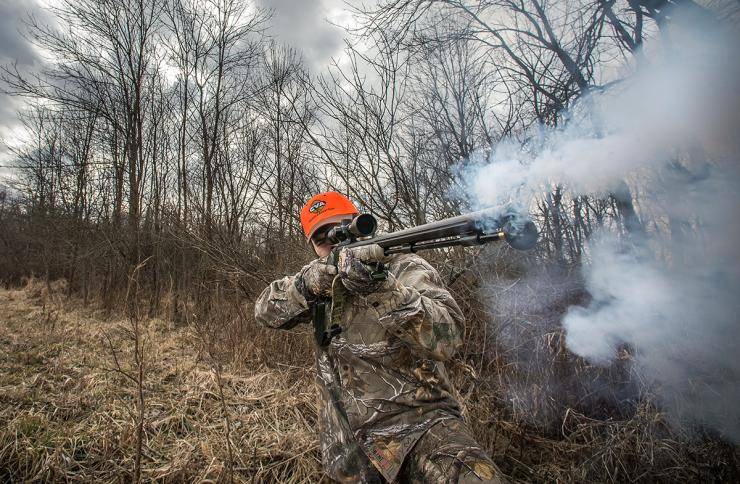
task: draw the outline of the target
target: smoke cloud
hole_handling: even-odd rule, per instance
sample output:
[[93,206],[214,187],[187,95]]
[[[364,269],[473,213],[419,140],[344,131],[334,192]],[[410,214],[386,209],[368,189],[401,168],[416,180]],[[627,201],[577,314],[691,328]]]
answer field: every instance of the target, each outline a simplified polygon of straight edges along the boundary
[[586,307],[570,306],[563,321],[568,349],[593,363],[608,365],[617,357],[617,348],[628,346],[633,354],[633,368],[648,382],[672,417],[684,424],[708,426],[740,442],[740,174],[739,165],[740,58],[736,55],[737,38],[719,27],[676,15],[669,40],[651,53],[649,62],[611,88],[590,94],[571,110],[563,129],[540,128],[527,134],[526,142],[505,140],[492,148],[491,153],[469,163],[461,175],[477,208],[512,203],[527,207],[558,183],[571,195],[605,196],[629,185],[643,227],[626,237],[608,226],[591,239],[582,273],[591,299]]

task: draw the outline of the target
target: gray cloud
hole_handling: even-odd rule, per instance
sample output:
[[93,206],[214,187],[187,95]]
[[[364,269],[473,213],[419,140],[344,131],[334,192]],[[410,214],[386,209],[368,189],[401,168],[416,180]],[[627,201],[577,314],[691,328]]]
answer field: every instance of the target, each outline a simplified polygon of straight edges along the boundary
[[[33,46],[21,33],[24,27],[23,21],[31,15],[35,16],[45,23],[50,21],[48,14],[40,6],[37,0],[0,0],[0,65],[17,64],[20,71],[28,70],[37,66],[42,60]],[[6,95],[0,91],[0,165],[12,164],[11,157],[6,144],[13,144],[13,129],[18,126],[17,111],[22,108],[24,104],[23,100]],[[7,177],[10,171],[6,169],[0,169],[0,178]]]
[[20,33],[18,29],[22,29],[22,21],[30,14],[38,15],[41,11],[37,2],[32,0],[3,0],[0,4],[0,59],[3,63],[12,62],[16,62],[20,65],[33,65],[39,60],[38,56],[33,47]]
[[629,240],[605,226],[586,248],[583,267],[586,287],[592,298],[585,306],[571,306],[563,321],[568,349],[594,363],[609,365],[628,356],[632,369],[657,397],[669,417],[692,428],[697,423],[719,431],[735,442],[740,442],[740,361],[735,344],[740,338],[738,288],[740,284],[740,172],[738,168],[737,123],[740,101],[735,82],[740,76],[740,62],[735,51],[739,35],[724,30],[687,10],[673,13],[669,55],[662,56],[653,48],[650,63],[619,85],[583,100],[579,108],[571,111],[568,123],[554,128],[538,127],[529,134],[526,150],[516,140],[506,140],[495,146],[486,162],[465,174],[480,207],[495,206],[518,200],[526,207],[557,183],[576,195],[611,193],[627,180],[633,188],[649,239],[633,233]]
[[0,154],[3,153],[4,147],[4,142],[13,141],[9,139],[12,130],[15,125],[18,124],[18,110],[22,108],[24,104],[23,100],[0,93]]
[[308,1],[282,0],[258,0],[259,5],[272,11],[273,15],[270,21],[271,28],[270,33],[277,40],[292,46],[302,51],[309,66],[315,69],[320,69],[327,65],[331,58],[339,53],[342,47],[343,31],[327,21],[332,9],[342,8],[343,4],[342,0],[312,0]]

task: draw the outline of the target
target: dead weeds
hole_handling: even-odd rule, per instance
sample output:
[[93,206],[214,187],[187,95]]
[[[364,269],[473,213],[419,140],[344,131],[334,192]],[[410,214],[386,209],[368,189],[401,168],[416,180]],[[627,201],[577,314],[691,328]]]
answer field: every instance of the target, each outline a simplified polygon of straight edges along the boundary
[[[0,481],[66,481],[127,482],[131,480],[135,445],[135,388],[113,369],[112,357],[103,343],[106,334],[116,343],[123,342],[117,328],[123,327],[123,319],[105,318],[101,312],[75,307],[31,280],[24,291],[0,291]],[[176,482],[188,481],[215,482],[226,480],[226,435],[215,375],[194,349],[198,345],[190,331],[156,319],[145,322],[150,364],[147,376],[145,434],[142,463],[142,478],[147,481]],[[231,373],[227,366],[221,375],[225,402],[230,414],[235,482],[316,482],[322,479],[316,438],[313,388],[308,378],[291,378],[280,372],[256,368],[248,375]],[[52,310],[57,316],[52,328],[47,316]]]
[[[150,319],[142,324],[147,350],[146,398],[141,472],[143,480],[163,482],[247,482],[327,482],[321,470],[316,431],[316,409],[311,366],[301,337],[255,330],[254,337],[239,344],[216,342],[229,348],[228,357],[216,367],[193,325],[182,327],[161,319]],[[136,388],[117,370],[106,342],[109,337],[125,370],[132,360],[126,346],[126,319],[78,305],[58,295],[65,290],[31,279],[24,290],[0,290],[0,481],[66,481],[131,482],[136,446]],[[471,429],[509,477],[521,482],[738,482],[738,448],[717,438],[689,436],[671,427],[659,409],[645,400],[624,420],[594,418],[568,408],[554,431],[546,431],[511,411],[511,402],[502,400],[501,382],[486,376],[462,360],[454,360],[449,368]]]

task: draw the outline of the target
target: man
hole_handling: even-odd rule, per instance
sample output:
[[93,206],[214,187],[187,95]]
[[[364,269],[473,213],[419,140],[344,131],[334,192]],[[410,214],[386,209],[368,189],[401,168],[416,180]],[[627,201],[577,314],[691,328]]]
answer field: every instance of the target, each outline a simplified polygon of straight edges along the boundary
[[[255,304],[255,317],[259,323],[273,328],[288,329],[311,319],[310,307],[320,298],[333,298],[332,319],[340,318],[342,331],[325,347],[317,344],[317,384],[320,392],[319,421],[323,465],[328,475],[341,482],[503,482],[500,472],[465,427],[443,364],[460,345],[464,319],[458,306],[444,286],[437,272],[425,260],[414,254],[385,256],[382,248],[377,245],[341,249],[336,267],[325,262],[333,247],[327,235],[332,227],[359,214],[352,202],[337,192],[327,192],[313,196],[301,210],[301,222],[305,235],[318,257],[295,275],[276,280],[265,289]],[[379,268],[384,268],[383,277],[378,277]]]

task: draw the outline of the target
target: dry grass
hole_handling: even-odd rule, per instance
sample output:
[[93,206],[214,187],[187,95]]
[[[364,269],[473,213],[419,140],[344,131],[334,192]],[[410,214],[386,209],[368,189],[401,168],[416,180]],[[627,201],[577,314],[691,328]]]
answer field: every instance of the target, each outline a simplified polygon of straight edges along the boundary
[[[469,325],[465,354],[451,366],[454,384],[460,391],[468,420],[478,440],[486,446],[504,472],[514,480],[530,482],[740,482],[740,448],[700,428],[689,429],[678,426],[664,413],[651,389],[631,367],[630,347],[621,348],[619,358],[609,367],[595,366],[571,353],[566,347],[564,331],[560,323],[563,314],[572,304],[581,304],[587,296],[577,278],[556,268],[549,272],[537,273],[501,266],[480,268],[488,274],[496,274],[500,279],[474,277],[466,284],[460,279],[454,287],[456,300],[463,302]],[[492,258],[495,264],[511,258]],[[482,287],[477,281],[489,281]]]
[[[147,353],[145,439],[143,449],[142,476],[145,481],[178,482],[229,482],[231,466],[236,482],[327,482],[320,469],[310,351],[306,336],[258,330],[246,317],[222,300],[209,305],[209,319],[179,327],[160,319],[148,319],[144,325]],[[30,280],[23,290],[0,291],[0,481],[67,481],[128,482],[132,479],[136,434],[135,386],[117,371],[105,343],[107,334],[118,351],[123,370],[130,368],[131,356],[125,334],[125,319],[83,307],[60,296],[65,286]],[[673,428],[648,397],[622,418],[594,417],[561,402],[546,402],[551,408],[566,408],[562,413],[554,412],[545,427],[511,400],[512,392],[506,388],[508,375],[524,370],[516,359],[494,353],[481,357],[472,346],[449,365],[469,425],[506,474],[520,482],[739,482],[739,449],[716,438],[691,436]],[[555,395],[538,389],[537,380],[532,380],[528,391],[544,401]],[[224,406],[228,414],[233,464],[229,465]],[[560,357],[560,346],[546,334],[544,344]],[[217,357],[225,403],[221,399],[213,359]],[[579,379],[588,376],[580,366],[574,370]],[[471,306],[465,310],[474,316],[478,310]]]
[[[0,481],[61,481],[130,482],[135,448],[135,388],[113,369],[113,359],[103,343],[106,334],[124,351],[118,356],[125,367],[127,356],[121,331],[124,321],[82,308],[66,307],[38,281],[31,281],[23,291],[0,291]],[[165,482],[226,481],[226,435],[215,375],[197,350],[199,342],[188,329],[178,329],[159,319],[148,320],[145,328],[150,366],[146,379],[146,412],[142,478]],[[238,482],[316,482],[322,479],[315,430],[314,393],[308,370],[299,375],[259,367],[237,374],[225,367],[221,375],[225,399],[231,422],[231,439],[234,452],[234,480]]]

